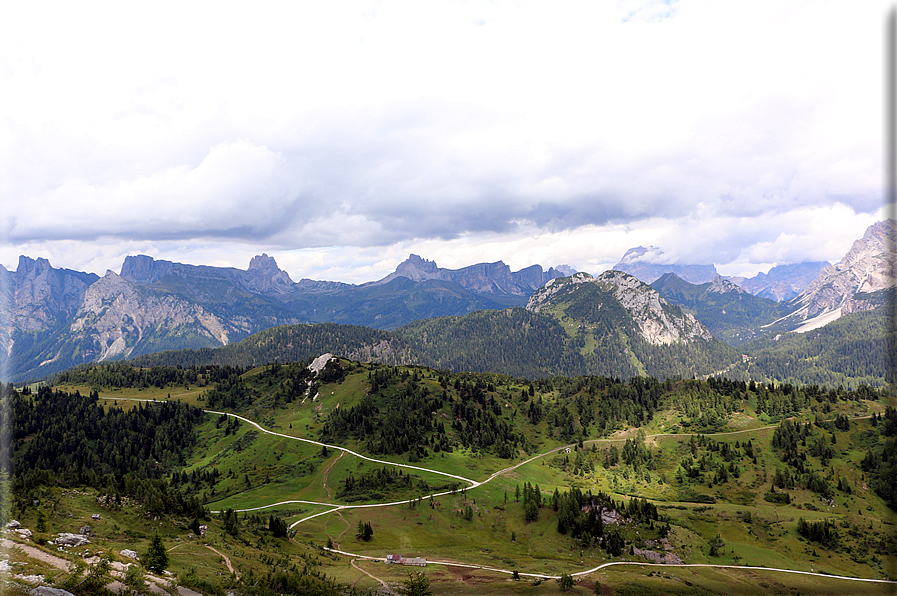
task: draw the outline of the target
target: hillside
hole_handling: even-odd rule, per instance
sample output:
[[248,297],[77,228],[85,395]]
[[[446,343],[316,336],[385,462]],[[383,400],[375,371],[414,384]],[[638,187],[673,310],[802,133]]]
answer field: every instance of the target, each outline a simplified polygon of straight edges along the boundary
[[[535,294],[528,309],[481,310],[458,317],[439,317],[419,321],[390,332],[333,324],[276,328],[250,337],[237,344],[213,350],[163,353],[135,360],[142,365],[210,364],[255,365],[276,361],[296,361],[328,351],[358,360],[391,364],[418,364],[451,371],[494,372],[533,379],[561,375],[597,374],[623,378],[645,375],[661,378],[702,376],[728,367],[740,356],[735,350],[713,338],[694,318],[662,300],[653,289],[624,274],[607,275],[590,284],[577,284],[577,280],[593,279],[585,273],[569,278],[558,278]],[[558,293],[559,287],[578,289]]]
[[[867,579],[890,575],[897,556],[888,507],[895,508],[891,459],[897,414],[883,394],[865,388],[855,392],[725,381],[635,379],[627,382],[601,377],[558,378],[534,383],[496,374],[456,374],[424,368],[370,365],[324,356],[313,365],[285,363],[241,370],[209,368],[129,369],[128,364],[95,365],[67,373],[64,385],[11,396],[17,417],[15,476],[18,488],[11,514],[42,544],[94,513],[89,544],[50,552],[84,561],[84,550],[107,552],[114,561],[129,562],[119,551],[131,547],[143,555],[156,532],[168,550],[166,566],[184,584],[207,594],[255,594],[253,585],[290,593],[351,593],[350,586],[367,591],[408,580],[407,566],[382,564],[387,553],[426,560],[420,569],[435,593],[517,592],[556,593],[569,578],[573,591],[608,594],[679,593],[833,593],[847,582],[830,575]],[[121,437],[100,449],[89,448],[92,473],[79,472],[77,449],[50,470],[46,450],[59,448],[55,441],[34,439],[46,431],[86,445],[105,432]],[[125,455],[142,449],[157,463],[128,469]],[[22,550],[13,553],[14,563],[33,572],[48,572]],[[142,403],[153,396],[217,411],[198,418],[194,407]],[[854,582],[856,591],[885,594],[894,585]],[[645,567],[650,562],[676,563],[668,567]],[[159,429],[144,422],[156,417]]]
[[[761,338],[741,347],[750,357],[749,362],[739,364],[726,374],[733,378],[751,379],[767,382],[776,381],[797,384],[816,384],[832,387],[842,386],[855,388],[861,384],[883,387],[891,379],[895,369],[893,346],[897,344],[893,329],[889,322],[889,309],[881,308],[845,315],[823,327],[803,333],[782,333]],[[881,301],[887,292],[881,292],[876,295],[869,295],[869,299]]]
[[713,281],[698,285],[689,283],[672,273],[666,273],[651,284],[664,298],[682,306],[706,326],[719,339],[734,346],[739,346],[763,334],[761,327],[784,315],[787,311],[787,306],[783,303],[752,295],[733,283],[718,277]]

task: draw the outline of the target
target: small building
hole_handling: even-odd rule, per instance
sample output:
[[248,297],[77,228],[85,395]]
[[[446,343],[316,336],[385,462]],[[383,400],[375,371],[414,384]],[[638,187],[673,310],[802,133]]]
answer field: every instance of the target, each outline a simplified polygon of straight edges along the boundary
[[412,557],[406,558],[396,554],[390,554],[386,556],[386,563],[391,564],[396,564],[425,567],[427,563],[426,559],[419,557]]

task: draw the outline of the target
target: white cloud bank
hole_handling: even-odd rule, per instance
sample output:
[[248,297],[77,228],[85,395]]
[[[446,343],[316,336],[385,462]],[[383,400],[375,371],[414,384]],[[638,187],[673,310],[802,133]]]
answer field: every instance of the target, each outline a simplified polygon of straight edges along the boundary
[[684,0],[676,2],[571,3],[277,3],[231,11],[219,4],[59,5],[50,12],[21,3],[0,26],[0,161],[0,263],[13,268],[18,254],[49,257],[54,265],[103,272],[136,251],[174,260],[245,267],[251,255],[266,251],[294,276],[353,281],[375,280],[413,251],[448,267],[501,259],[515,267],[566,263],[593,273],[615,263],[629,246],[655,244],[679,262],[717,263],[730,272],[803,260],[836,260],[879,214],[882,194],[882,82],[885,3],[756,2],[748,4]]

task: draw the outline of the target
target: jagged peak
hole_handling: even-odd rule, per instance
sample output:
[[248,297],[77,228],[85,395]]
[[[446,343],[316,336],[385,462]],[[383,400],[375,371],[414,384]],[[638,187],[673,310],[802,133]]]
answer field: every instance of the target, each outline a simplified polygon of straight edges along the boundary
[[25,273],[35,271],[42,272],[53,268],[48,259],[41,257],[34,259],[25,255],[20,255],[16,271],[18,273]]
[[269,256],[265,253],[261,253],[263,254],[254,256],[250,261],[248,269],[251,270],[255,269],[264,270],[280,271],[275,259]]
[[744,289],[732,282],[726,279],[721,276],[717,275],[712,281],[708,291],[714,293],[729,293],[727,292],[745,293]]

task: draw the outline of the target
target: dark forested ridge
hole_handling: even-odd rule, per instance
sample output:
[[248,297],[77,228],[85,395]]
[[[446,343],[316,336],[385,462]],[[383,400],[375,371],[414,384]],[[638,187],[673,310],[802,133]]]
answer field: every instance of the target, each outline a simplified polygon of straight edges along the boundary
[[146,355],[132,360],[134,364],[142,367],[165,366],[180,366],[184,367],[208,365],[250,367],[276,361],[285,362],[298,362],[330,352],[355,360],[381,360],[395,362],[407,360],[407,350],[402,341],[389,332],[355,325],[341,325],[334,322],[310,325],[305,324],[275,327],[255,334],[240,342],[219,348],[169,351]]
[[842,385],[853,388],[863,384],[883,387],[895,369],[895,352],[888,347],[896,345],[894,330],[889,328],[889,309],[880,308],[875,310],[850,313],[823,327],[803,333],[784,333],[756,340],[743,346],[743,351],[751,356],[749,362],[739,364],[728,373],[735,378],[750,379],[765,382],[777,381],[803,385],[814,384],[835,387]]
[[634,332],[624,337],[612,330],[606,333],[590,332],[587,338],[583,335],[570,335],[556,318],[548,314],[535,313],[519,308],[477,311],[461,317],[445,317],[422,320],[391,332],[331,323],[277,327],[258,333],[236,344],[220,348],[163,352],[139,357],[132,362],[140,366],[254,366],[270,362],[300,361],[329,352],[354,360],[391,364],[418,364],[451,371],[490,372],[528,378],[593,374],[626,378],[642,375],[661,377],[705,375],[725,368],[735,361],[738,352],[716,340],[666,345],[653,345]]
[[165,477],[183,464],[196,439],[195,427],[205,415],[200,409],[177,402],[142,404],[126,411],[116,407],[104,409],[95,394],[87,396],[42,386],[36,394],[20,393],[7,386],[3,398],[8,407],[3,409],[11,417],[12,435],[14,492],[20,508],[26,508],[30,489],[45,485],[77,487],[89,486],[121,495],[128,495],[145,502],[149,511],[189,515],[204,515],[197,500],[169,490]]

